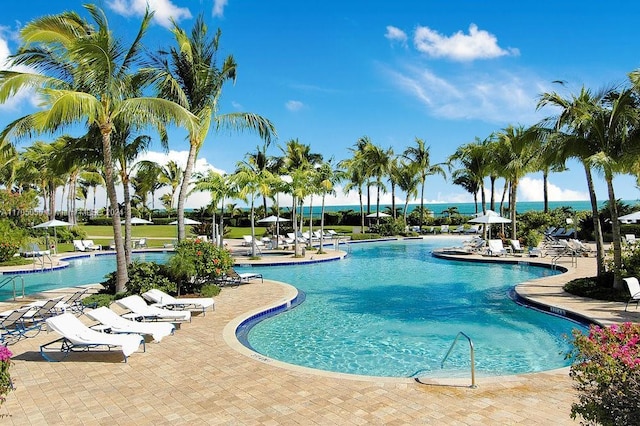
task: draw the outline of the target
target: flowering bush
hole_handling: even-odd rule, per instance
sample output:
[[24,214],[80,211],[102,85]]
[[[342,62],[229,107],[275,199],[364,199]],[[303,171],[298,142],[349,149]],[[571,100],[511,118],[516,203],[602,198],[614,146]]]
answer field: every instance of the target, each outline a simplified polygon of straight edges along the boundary
[[579,402],[572,405],[571,416],[574,420],[579,414],[586,422],[608,425],[636,424],[640,416],[640,344],[640,324],[625,323],[620,326],[614,325],[604,328],[592,326],[586,335],[578,331],[574,331],[574,348],[570,355],[575,360],[570,370],[570,376],[575,382],[574,387],[578,392]]
[[7,395],[13,388],[13,386],[10,374],[9,369],[11,365],[11,359],[12,353],[6,346],[0,345],[0,406],[5,400]]
[[[212,243],[206,242],[199,239],[193,240],[186,240],[179,243],[175,250],[175,254],[169,262],[169,268],[182,283],[183,289],[187,292],[199,292],[205,281],[210,281],[223,275],[234,263],[229,251],[221,248]],[[197,280],[190,280],[193,276]]]

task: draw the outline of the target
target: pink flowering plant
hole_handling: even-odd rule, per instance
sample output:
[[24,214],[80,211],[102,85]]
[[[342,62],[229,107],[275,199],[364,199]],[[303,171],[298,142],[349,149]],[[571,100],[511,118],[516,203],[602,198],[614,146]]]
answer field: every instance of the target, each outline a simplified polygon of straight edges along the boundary
[[640,324],[626,323],[607,327],[591,326],[587,335],[577,330],[573,332],[574,350],[568,355],[574,359],[569,375],[574,381],[574,387],[578,393],[578,402],[572,405],[571,416],[574,420],[578,415],[589,424],[616,425],[637,424],[640,418],[640,344]]
[[[193,292],[198,293],[203,285],[208,282],[211,282],[225,273],[232,267],[234,262],[228,250],[221,248],[210,242],[208,242],[198,239],[193,240],[185,240],[179,243],[175,250],[175,254],[169,262],[169,267],[173,272],[176,277],[180,279],[183,290],[189,293]],[[195,277],[195,280],[191,280],[190,277]]]
[[0,344],[0,405],[5,401],[8,394],[13,388],[13,386],[9,370],[12,362],[11,358],[13,354],[6,346]]

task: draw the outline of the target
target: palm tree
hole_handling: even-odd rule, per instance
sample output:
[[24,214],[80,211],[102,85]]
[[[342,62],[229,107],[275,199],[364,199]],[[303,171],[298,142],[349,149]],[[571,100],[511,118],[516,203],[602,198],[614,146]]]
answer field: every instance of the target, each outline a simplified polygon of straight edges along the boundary
[[197,155],[206,140],[213,120],[217,130],[222,129],[238,131],[246,129],[254,130],[268,144],[275,135],[275,128],[271,122],[257,114],[240,112],[227,114],[218,114],[218,103],[224,83],[228,81],[235,82],[237,64],[231,55],[227,56],[218,69],[218,50],[221,33],[219,29],[213,38],[208,37],[208,30],[203,18],[201,15],[196,19],[190,35],[174,23],[172,30],[176,45],[165,51],[161,51],[152,58],[153,66],[143,71],[145,77],[154,83],[159,97],[177,102],[197,117],[197,125],[188,129],[190,146],[188,157],[178,198],[178,240],[185,239],[184,208]]
[[221,248],[224,246],[223,236],[224,224],[224,202],[226,198],[234,197],[239,195],[237,192],[233,191],[233,187],[230,183],[230,177],[225,175],[220,174],[210,169],[207,174],[195,173],[195,183],[193,191],[206,191],[210,193],[211,197],[211,201],[214,207],[212,223],[216,224],[215,211],[215,205],[220,203],[219,232],[220,237],[218,241]]
[[409,200],[412,198],[417,198],[418,192],[418,188],[420,183],[418,175],[415,173],[413,165],[401,160],[397,172],[397,183],[399,188],[404,192],[406,197],[403,212],[403,217],[405,225],[407,224],[407,213]]
[[[237,169],[231,178],[232,181],[239,190],[238,195],[250,203],[251,238],[255,242],[255,199],[257,195],[261,195],[268,196],[271,192],[271,183],[274,178],[272,174],[265,170],[260,171],[252,168],[246,163],[239,161]],[[251,256],[256,258],[256,244],[253,242],[251,250]]]
[[317,253],[323,253],[324,233],[324,223],[325,201],[326,195],[335,193],[334,186],[341,180],[341,172],[333,168],[332,160],[322,163],[315,171],[312,182],[314,187],[318,189],[322,199],[321,210],[320,239],[320,245]]
[[31,146],[27,147],[21,155],[22,160],[24,161],[21,172],[24,178],[27,173],[39,187],[43,198],[44,209],[48,211],[49,220],[55,219],[55,215],[56,209],[55,205],[56,199],[56,189],[61,186],[66,182],[55,169],[53,165],[53,159],[52,154],[54,149],[51,145],[41,141],[36,141]]
[[491,142],[491,136],[481,142],[477,137],[475,142],[466,144],[459,147],[454,154],[449,157],[449,164],[459,163],[461,167],[453,172],[454,183],[462,186],[473,194],[476,205],[476,213],[478,213],[477,202],[477,194],[480,190],[482,211],[486,214],[486,203],[484,182],[484,178],[490,175],[492,167],[492,156],[490,151],[492,147]]
[[[408,160],[411,161],[415,168],[416,173],[419,175],[421,184],[420,203],[420,208],[421,212],[424,212],[424,193],[426,178],[431,175],[439,174],[446,178],[446,175],[444,170],[440,164],[432,165],[430,161],[430,148],[426,146],[424,140],[416,137],[415,141],[416,146],[407,148],[402,155]],[[423,213],[420,216],[420,228],[423,224]]]
[[164,186],[170,186],[170,192],[171,208],[174,208],[175,194],[182,183],[184,174],[182,170],[174,160],[170,160],[166,165],[160,168],[160,173],[158,177],[158,182]]
[[510,190],[509,201],[512,239],[517,239],[516,233],[517,193],[519,180],[529,172],[534,169],[537,150],[538,133],[530,129],[526,129],[522,126],[509,126],[496,134],[497,140],[506,160],[503,164],[503,175],[508,182]]
[[93,215],[97,214],[96,213],[96,191],[98,186],[104,185],[104,180],[101,175],[97,170],[95,166],[88,168],[80,174],[81,184],[86,186],[92,190],[93,196],[92,198],[93,202]]
[[375,178],[375,185],[377,189],[376,210],[376,214],[377,224],[379,224],[380,202],[380,191],[387,191],[382,181],[383,177],[388,176],[390,172],[390,164],[393,153],[392,148],[385,149],[373,144],[368,144],[365,148],[363,157],[368,165],[368,172],[370,176]]
[[596,243],[597,275],[601,276],[606,272],[604,244],[601,226],[599,218],[599,210],[591,168],[590,157],[596,152],[589,139],[591,131],[591,119],[601,101],[604,96],[604,91],[594,94],[583,86],[579,94],[565,97],[555,92],[542,93],[538,103],[538,109],[548,105],[561,109],[558,114],[549,117],[541,122],[540,127],[548,129],[553,137],[548,138],[543,151],[553,151],[553,154],[544,154],[548,157],[561,159],[576,158],[582,163],[585,173],[591,205],[591,210]]
[[[96,126],[100,129],[105,172],[105,182],[111,208],[116,209],[118,205],[114,176],[111,138],[116,117],[133,125],[142,126],[151,124],[162,130],[167,123],[176,123],[190,128],[195,117],[176,103],[164,99],[140,96],[135,92],[137,76],[131,72],[142,49],[141,41],[154,13],[146,11],[133,43],[127,48],[110,29],[104,12],[94,5],[84,5],[93,20],[93,25],[74,12],[64,12],[57,15],[38,18],[26,25],[20,32],[23,43],[17,54],[10,58],[10,66],[28,65],[36,72],[0,71],[0,102],[4,102],[24,88],[34,88],[41,97],[43,109],[14,121],[7,126],[0,136],[3,140],[22,137],[36,133],[50,132],[81,122]],[[124,291],[128,277],[124,246],[121,236],[120,218],[118,214],[113,214],[113,229],[116,246],[117,279],[116,292]]]
[[365,215],[363,201],[363,186],[367,180],[364,162],[363,164],[362,154],[356,151],[353,157],[342,161],[338,163],[338,167],[344,170],[344,176],[347,181],[343,189],[344,193],[348,194],[352,189],[356,189],[358,193],[359,199],[361,222],[361,228],[364,233],[365,219]]

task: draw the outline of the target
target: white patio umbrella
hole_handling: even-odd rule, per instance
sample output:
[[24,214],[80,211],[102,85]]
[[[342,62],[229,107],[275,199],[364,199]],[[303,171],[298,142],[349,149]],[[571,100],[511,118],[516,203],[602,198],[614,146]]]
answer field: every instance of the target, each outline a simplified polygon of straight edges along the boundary
[[130,222],[131,222],[132,225],[145,224],[151,224],[154,222],[145,219],[136,217],[132,217]]
[[634,223],[640,220],[640,211],[638,211],[625,215],[617,217],[619,221],[624,222],[629,222]]
[[503,223],[510,223],[510,220],[501,216],[496,212],[491,210],[487,210],[486,214],[481,215],[473,219],[469,220],[469,222],[483,224],[488,225],[489,231],[489,239],[491,239],[491,229],[490,225],[494,224]]
[[365,216],[368,218],[375,218],[379,217],[382,218],[386,217],[390,217],[392,216],[383,212],[378,212],[376,213],[372,213]]
[[[55,219],[33,226],[33,228],[53,228],[54,230],[54,238],[57,245],[57,236],[56,227],[63,226],[72,226],[72,224],[67,222]],[[49,246],[48,239],[47,237],[47,246]],[[49,247],[46,248],[49,249]]]
[[266,217],[257,221],[259,223],[269,223],[286,222],[291,220],[289,219],[288,219],[272,215],[267,217]]
[[[184,219],[184,224],[187,225],[196,225],[201,224],[201,222],[187,218]],[[173,225],[177,225],[178,223],[178,221],[177,220],[170,223],[168,224]]]

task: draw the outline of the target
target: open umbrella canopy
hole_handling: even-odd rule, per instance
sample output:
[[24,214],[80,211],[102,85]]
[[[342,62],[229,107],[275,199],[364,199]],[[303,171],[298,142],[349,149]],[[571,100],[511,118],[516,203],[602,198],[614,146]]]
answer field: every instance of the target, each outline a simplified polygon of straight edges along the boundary
[[286,222],[291,220],[289,219],[288,219],[272,215],[267,217],[266,217],[257,221],[259,223],[267,223]]
[[[184,224],[187,225],[196,225],[201,224],[201,222],[187,218],[184,219]],[[178,223],[178,221],[177,220],[170,223],[168,224],[173,225],[177,225]]]
[[469,220],[469,222],[476,223],[487,224],[506,223],[510,223],[510,220],[501,216],[494,211],[488,210],[486,214],[477,217],[473,219]]
[[387,217],[391,217],[391,215],[381,212],[375,212],[377,213],[372,213],[365,216],[368,218],[374,218],[378,217],[382,218]]
[[54,228],[60,226],[71,226],[71,223],[55,219],[33,226],[33,228],[47,228],[52,227]]
[[154,222],[145,219],[136,217],[132,217],[130,222],[131,222],[132,225],[143,224],[151,224]]
[[640,211],[638,211],[626,215],[620,216],[619,215],[618,220],[622,222],[629,223],[637,222],[640,218]]

